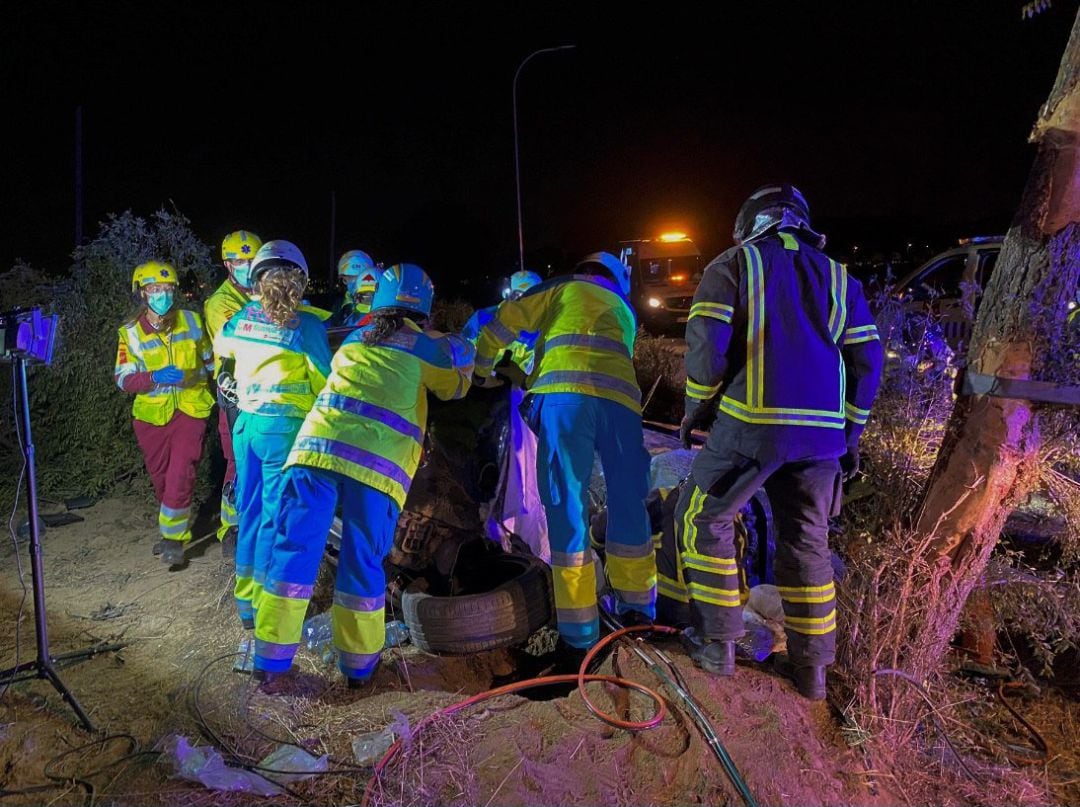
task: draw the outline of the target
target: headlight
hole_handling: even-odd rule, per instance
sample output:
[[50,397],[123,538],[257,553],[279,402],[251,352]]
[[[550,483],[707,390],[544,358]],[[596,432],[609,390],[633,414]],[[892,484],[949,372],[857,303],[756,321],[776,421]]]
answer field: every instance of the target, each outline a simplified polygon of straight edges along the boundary
[[655,297],[649,297],[647,300],[647,304],[650,308],[654,308],[654,309],[662,307],[662,302],[659,298]]

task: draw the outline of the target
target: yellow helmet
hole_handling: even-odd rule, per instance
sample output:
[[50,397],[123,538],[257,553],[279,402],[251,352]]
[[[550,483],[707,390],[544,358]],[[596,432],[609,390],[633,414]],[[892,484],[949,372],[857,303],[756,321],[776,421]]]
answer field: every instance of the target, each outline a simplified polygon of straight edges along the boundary
[[249,231],[239,230],[229,234],[223,241],[221,249],[222,260],[251,260],[263,243],[259,236]]
[[175,268],[167,263],[159,261],[148,261],[137,266],[134,270],[132,278],[132,291],[136,292],[143,287],[153,284],[162,283],[174,285],[178,283],[178,277]]

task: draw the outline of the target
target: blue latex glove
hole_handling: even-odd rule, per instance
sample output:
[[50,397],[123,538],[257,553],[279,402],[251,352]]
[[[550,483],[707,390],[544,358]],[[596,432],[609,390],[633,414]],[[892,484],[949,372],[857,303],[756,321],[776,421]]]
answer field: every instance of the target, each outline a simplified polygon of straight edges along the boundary
[[152,381],[157,384],[174,385],[182,381],[184,376],[183,372],[174,365],[169,365],[156,371],[152,372],[151,377]]

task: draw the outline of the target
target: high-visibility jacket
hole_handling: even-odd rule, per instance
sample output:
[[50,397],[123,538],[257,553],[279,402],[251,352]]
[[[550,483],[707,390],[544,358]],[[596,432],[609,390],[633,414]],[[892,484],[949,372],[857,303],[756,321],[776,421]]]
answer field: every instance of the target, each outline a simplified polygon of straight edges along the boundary
[[211,341],[215,340],[227,322],[246,305],[250,302],[250,295],[234,283],[230,278],[226,278],[204,303],[204,310],[206,326]]
[[686,334],[686,412],[691,415],[704,406],[718,406],[720,415],[761,429],[757,439],[806,445],[807,456],[838,456],[858,440],[879,386],[883,354],[878,332],[860,285],[840,264],[785,230],[723,253],[707,266],[691,306]]
[[[144,315],[119,327],[119,341],[114,373],[116,383],[121,390],[137,393],[132,410],[134,419],[154,425],[164,425],[170,422],[177,410],[196,418],[207,418],[215,400],[208,390],[208,378],[213,366],[211,344],[198,313],[185,310],[175,310],[170,328],[155,331]],[[172,364],[184,372],[184,378],[176,385],[155,384],[150,377],[153,372]]]
[[348,336],[333,357],[330,376],[300,430],[285,467],[303,465],[337,472],[386,493],[402,507],[419,463],[427,423],[428,391],[445,401],[463,397],[470,385],[473,366],[473,348],[459,338],[423,330],[409,319],[395,332],[373,346],[362,342],[371,325],[363,326]]
[[[537,336],[535,332],[523,332],[512,344],[509,349],[510,360],[519,367],[526,374],[530,373],[533,367],[534,359],[534,347]],[[494,319],[499,306],[495,305],[476,310],[462,329],[461,336],[475,346],[484,327]]]
[[637,323],[633,309],[615,284],[600,277],[588,275],[571,275],[552,279],[531,288],[516,300],[505,300],[498,308],[493,319],[482,329],[477,344],[476,374],[482,377],[490,374],[496,359],[506,347],[526,333],[535,332],[534,365],[527,382],[528,392],[536,394],[569,392],[612,400],[637,413],[641,412],[641,396],[632,360]]
[[278,415],[302,418],[309,412],[330,371],[331,355],[324,326],[317,316],[306,311],[298,312],[294,327],[281,327],[270,320],[259,301],[249,303],[227,322],[214,342],[214,352],[220,362],[232,358],[235,362],[234,377],[237,382],[238,407],[241,411],[263,415]]

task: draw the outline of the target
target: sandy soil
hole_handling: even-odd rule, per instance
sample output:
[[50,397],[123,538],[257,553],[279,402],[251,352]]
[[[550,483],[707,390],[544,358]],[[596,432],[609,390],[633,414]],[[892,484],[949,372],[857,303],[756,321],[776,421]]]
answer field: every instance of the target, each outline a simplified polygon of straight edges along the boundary
[[[55,758],[94,739],[75,725],[74,716],[51,686],[40,681],[15,684],[0,701],[0,789],[18,789],[51,783],[46,774],[83,780],[93,786],[96,804],[239,804],[266,801],[246,794],[221,794],[170,777],[170,770],[152,753],[121,759],[175,732],[206,743],[198,718],[233,750],[255,761],[281,740],[293,741],[354,769],[293,786],[299,795],[313,803],[358,803],[370,774],[352,762],[351,738],[388,725],[399,712],[413,725],[434,710],[491,687],[496,678],[512,674],[521,654],[504,650],[462,658],[429,656],[411,648],[388,651],[374,682],[359,692],[345,689],[338,674],[304,649],[293,674],[274,695],[257,690],[248,676],[231,671],[232,656],[242,633],[231,600],[231,573],[212,538],[192,546],[187,567],[170,573],[151,555],[156,511],[152,504],[139,499],[110,499],[78,512],[86,521],[49,530],[44,540],[49,624],[54,655],[104,641],[127,641],[125,649],[62,668],[62,676],[102,731],[131,736]],[[678,712],[655,730],[635,736],[605,726],[587,713],[578,693],[544,701],[506,695],[439,722],[415,737],[400,762],[391,766],[374,798],[376,804],[736,804],[740,801],[698,733]],[[759,669],[741,668],[734,680],[714,680],[694,668],[676,644],[668,646],[760,804],[887,804],[865,788],[866,775],[856,754],[844,746],[827,705],[803,702],[785,681]],[[0,666],[15,663],[14,627],[22,596],[11,542],[0,547],[0,618],[5,638]],[[68,782],[4,802],[85,804],[88,785]],[[597,702],[642,718],[651,708],[642,698],[613,697],[597,686]],[[616,662],[623,673],[654,687],[659,684],[636,658],[621,650]],[[28,597],[21,624],[21,659],[34,654],[32,600]]]

